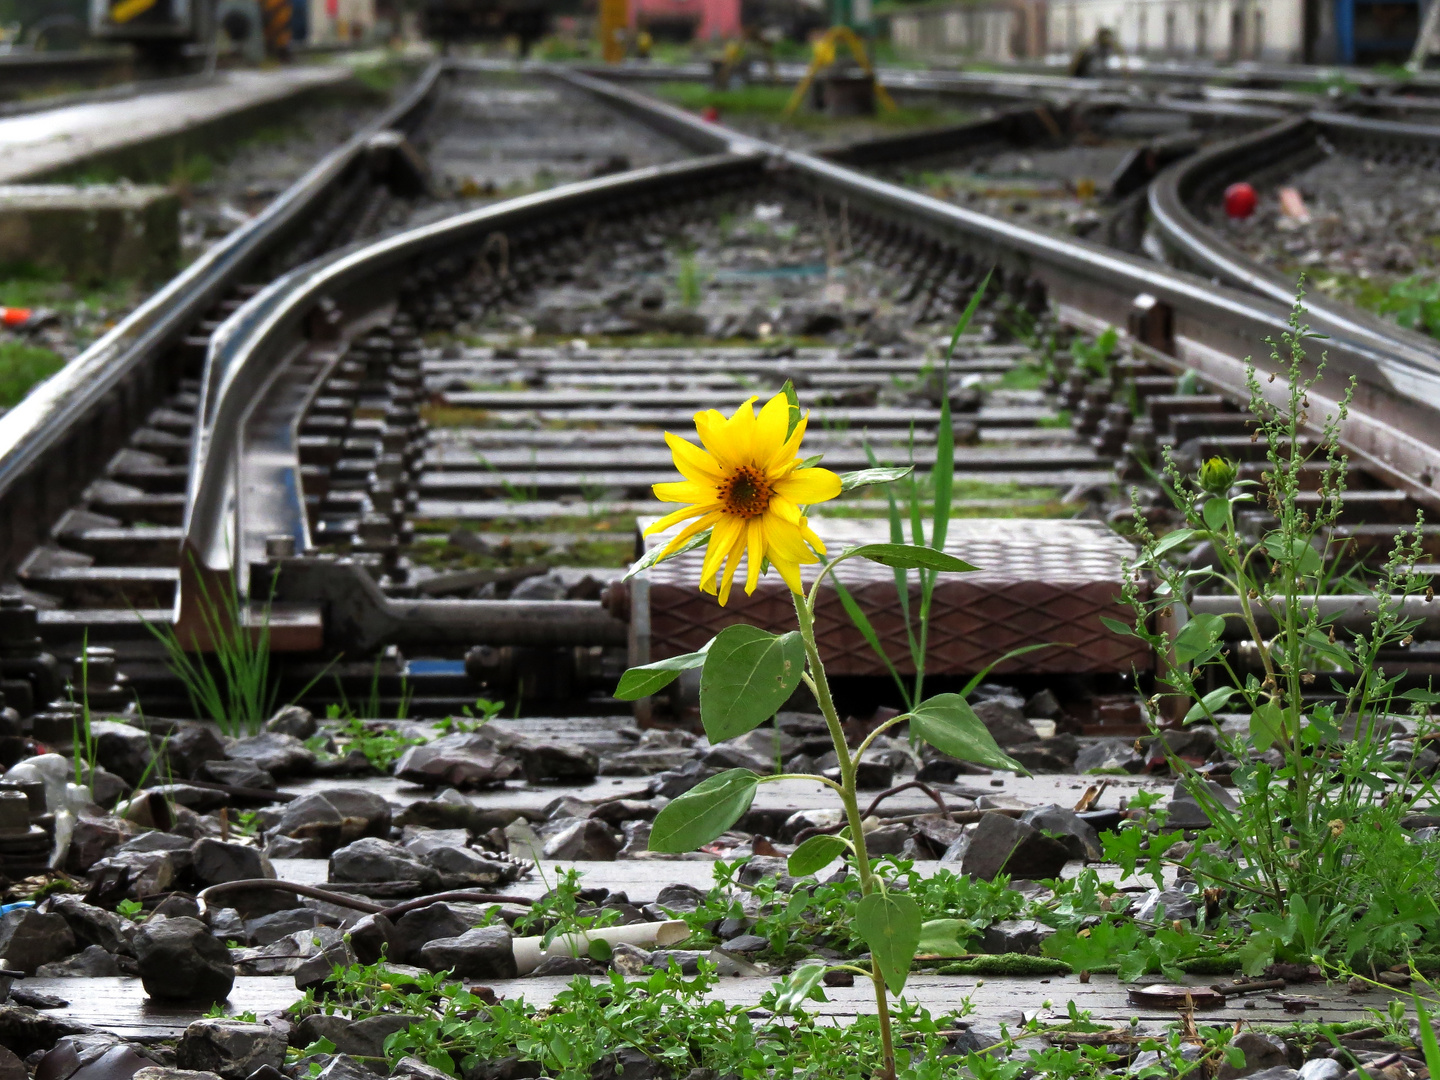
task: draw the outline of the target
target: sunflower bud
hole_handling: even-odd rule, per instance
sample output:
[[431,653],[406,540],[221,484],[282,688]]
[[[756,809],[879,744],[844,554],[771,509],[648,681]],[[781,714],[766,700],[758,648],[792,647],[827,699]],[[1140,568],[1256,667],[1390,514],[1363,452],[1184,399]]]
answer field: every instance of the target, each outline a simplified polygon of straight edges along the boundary
[[1204,491],[1217,496],[1226,494],[1235,481],[1237,468],[1235,464],[1219,457],[1212,457],[1201,466],[1198,475],[1199,484]]

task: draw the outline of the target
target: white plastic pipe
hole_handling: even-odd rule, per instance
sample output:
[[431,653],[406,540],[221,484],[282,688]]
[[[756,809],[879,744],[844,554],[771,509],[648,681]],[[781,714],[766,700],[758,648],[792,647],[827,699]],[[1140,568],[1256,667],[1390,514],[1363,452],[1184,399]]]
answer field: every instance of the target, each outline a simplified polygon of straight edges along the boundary
[[543,938],[538,936],[513,939],[512,945],[519,976],[529,975],[545,960],[553,956],[579,956],[588,954],[589,942],[603,939],[608,945],[625,944],[648,948],[663,948],[682,942],[690,934],[687,924],[680,919],[655,923],[641,923],[593,929],[580,934],[556,936],[548,948],[541,949]]

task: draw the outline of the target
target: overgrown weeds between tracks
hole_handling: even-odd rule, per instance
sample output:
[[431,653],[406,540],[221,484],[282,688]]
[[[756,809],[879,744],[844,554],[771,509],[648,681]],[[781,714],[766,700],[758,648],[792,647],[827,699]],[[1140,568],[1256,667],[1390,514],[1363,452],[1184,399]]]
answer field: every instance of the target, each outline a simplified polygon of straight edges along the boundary
[[[1271,363],[1283,381],[1277,398],[1250,368],[1250,404],[1269,465],[1259,480],[1239,479],[1234,464],[1213,458],[1188,478],[1167,453],[1163,478],[1184,526],[1157,538],[1137,510],[1136,529],[1143,543],[1136,568],[1156,583],[1147,596],[1138,573],[1125,588],[1136,624],[1112,628],[1141,636],[1154,648],[1163,668],[1153,708],[1184,714],[1185,724],[1216,724],[1221,744],[1237,762],[1227,788],[1172,753],[1169,763],[1213,825],[1189,843],[1180,831],[1123,832],[1107,848],[1128,869],[1174,864],[1200,884],[1210,919],[1248,926],[1250,935],[1237,954],[1247,972],[1258,973],[1275,960],[1388,963],[1440,942],[1440,884],[1433,871],[1437,844],[1410,839],[1399,824],[1408,814],[1433,808],[1436,791],[1419,758],[1433,727],[1428,710],[1440,697],[1426,689],[1399,690],[1403,672],[1385,670],[1379,659],[1409,644],[1416,621],[1406,619],[1402,599],[1427,594],[1428,580],[1414,571],[1422,555],[1420,527],[1398,536],[1368,606],[1367,627],[1341,623],[1322,603],[1335,546],[1330,531],[1343,507],[1347,462],[1338,441],[1354,385],[1342,388],[1331,414],[1313,424],[1324,365],[1306,363],[1307,332],[1297,304],[1288,333],[1272,346]],[[1197,610],[1205,596],[1231,597],[1229,610]]]

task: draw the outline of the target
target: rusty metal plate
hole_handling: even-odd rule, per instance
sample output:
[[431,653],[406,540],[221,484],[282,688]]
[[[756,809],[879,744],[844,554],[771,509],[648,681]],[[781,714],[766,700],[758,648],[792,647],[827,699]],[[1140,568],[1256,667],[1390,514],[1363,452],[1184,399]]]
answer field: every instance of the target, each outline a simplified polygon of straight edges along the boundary
[[[1139,639],[1112,634],[1099,620],[1102,615],[1128,622],[1132,615],[1119,602],[1123,561],[1135,555],[1132,546],[1100,522],[1034,519],[963,519],[952,522],[945,549],[980,568],[980,572],[941,576],[935,590],[927,665],[933,674],[975,673],[1016,647],[1041,643],[1064,643],[1070,647],[1037,651],[999,665],[997,672],[1060,673],[1104,673],[1151,669],[1154,658]],[[748,598],[740,576],[725,608],[697,587],[704,549],[700,547],[649,570],[646,586],[636,590],[637,599],[648,592],[648,661],[697,650],[726,625],[744,622],[774,631],[794,629],[795,617],[788,589],[773,571]],[[893,663],[904,673],[914,671],[892,570],[865,560],[843,563],[837,572],[869,618]],[[886,675],[886,668],[848,618],[834,590],[824,589],[816,609],[817,638],[830,675]],[[889,541],[888,522],[875,520],[811,519],[832,554],[852,544]],[[918,611],[919,587],[912,572],[911,611]],[[818,565],[801,570],[807,585],[815,579]],[[643,641],[635,641],[635,661],[645,650]],[[651,537],[647,547],[664,541]]]

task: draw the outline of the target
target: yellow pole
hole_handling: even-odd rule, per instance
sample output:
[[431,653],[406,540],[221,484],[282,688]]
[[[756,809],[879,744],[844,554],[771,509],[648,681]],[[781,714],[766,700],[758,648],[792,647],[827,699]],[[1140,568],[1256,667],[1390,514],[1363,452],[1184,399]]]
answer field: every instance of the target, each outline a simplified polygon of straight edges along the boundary
[[620,63],[625,57],[625,43],[624,36],[628,28],[628,0],[599,0],[599,32],[603,60],[608,63]]

